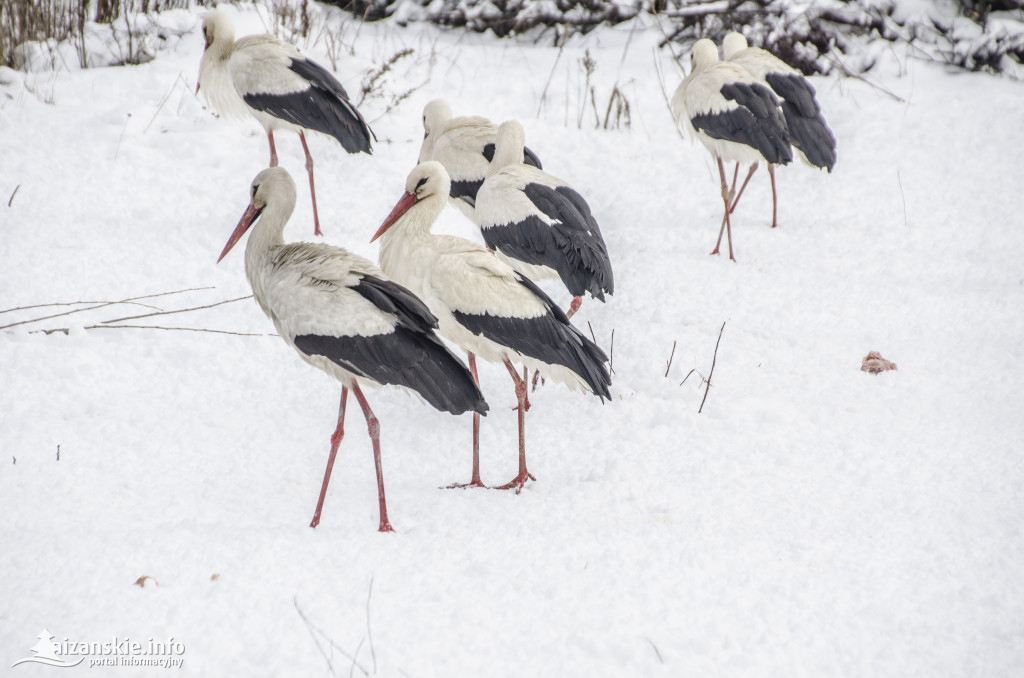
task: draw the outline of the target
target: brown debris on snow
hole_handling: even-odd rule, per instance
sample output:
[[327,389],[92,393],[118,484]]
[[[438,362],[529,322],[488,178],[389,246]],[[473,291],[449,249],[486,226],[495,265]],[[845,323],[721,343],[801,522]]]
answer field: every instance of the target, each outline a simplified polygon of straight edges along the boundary
[[898,369],[896,364],[883,358],[877,351],[870,351],[862,361],[861,370],[873,374],[877,374],[885,371]]

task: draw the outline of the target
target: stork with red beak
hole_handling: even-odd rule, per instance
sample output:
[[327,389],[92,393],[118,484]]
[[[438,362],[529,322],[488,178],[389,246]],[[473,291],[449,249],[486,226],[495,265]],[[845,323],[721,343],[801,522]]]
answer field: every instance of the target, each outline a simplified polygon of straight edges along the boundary
[[436,334],[437,319],[412,292],[387,278],[374,264],[341,248],[321,244],[301,243],[284,244],[283,229],[295,206],[296,186],[284,168],[269,168],[259,173],[252,182],[250,203],[219,257],[221,261],[254,223],[246,248],[245,269],[257,303],[275,326],[279,335],[304,361],[342,382],[342,389],[338,421],[331,439],[330,453],[311,527],[318,526],[334,462],[342,438],[347,396],[350,389],[364,412],[372,443],[377,479],[381,531],[392,531],[387,514],[379,440],[380,426],[359,386],[396,385],[416,393],[436,409],[454,414],[473,411],[476,418],[489,409],[472,375]]
[[[475,355],[506,367],[516,386],[519,434],[519,473],[501,489],[521,490],[527,481],[534,479],[526,467],[524,422],[527,385],[512,363],[521,363],[555,381],[608,400],[610,381],[605,353],[578,330],[540,288],[482,246],[459,237],[432,234],[430,229],[446,204],[450,189],[449,176],[441,164],[432,160],[416,166],[407,179],[405,192],[371,240],[381,239],[379,262],[387,276],[418,294],[438,319],[439,334],[468,352],[471,370],[475,371]],[[479,419],[474,417],[473,471],[469,485],[482,486],[479,471]]]

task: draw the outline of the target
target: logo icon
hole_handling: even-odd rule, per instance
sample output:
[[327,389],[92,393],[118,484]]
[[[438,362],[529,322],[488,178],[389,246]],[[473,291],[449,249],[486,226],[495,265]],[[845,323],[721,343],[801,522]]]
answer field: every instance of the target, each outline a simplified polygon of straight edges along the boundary
[[31,662],[44,664],[49,666],[68,667],[72,667],[77,665],[84,661],[84,657],[80,658],[74,662],[68,662],[61,659],[58,655],[59,646],[53,642],[54,635],[44,628],[38,636],[38,642],[29,650],[36,654],[33,656],[19,660],[12,664],[12,668],[19,664]]

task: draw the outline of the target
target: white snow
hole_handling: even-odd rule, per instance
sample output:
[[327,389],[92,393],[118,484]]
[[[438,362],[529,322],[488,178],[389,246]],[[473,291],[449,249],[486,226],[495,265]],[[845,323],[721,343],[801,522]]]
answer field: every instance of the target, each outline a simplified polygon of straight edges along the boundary
[[[329,676],[368,674],[387,676],[720,676],[1009,677],[1024,667],[1024,295],[1020,83],[986,74],[959,74],[888,49],[865,80],[832,78],[813,81],[839,142],[839,162],[831,176],[796,165],[779,171],[780,228],[771,230],[767,175],[759,170],[732,220],[737,263],[709,255],[722,217],[717,172],[704,148],[678,138],[654,68],[659,63],[669,95],[681,78],[656,29],[604,28],[573,40],[561,53],[546,38],[506,40],[419,25],[349,24],[335,71],[357,101],[362,76],[404,47],[416,50],[387,73],[384,93],[360,106],[380,138],[373,156],[350,156],[327,136],[311,135],[324,240],[376,259],[370,237],[398,198],[420,147],[422,105],[443,95],[457,114],[520,119],[545,168],[581,191],[600,222],[615,266],[616,292],[605,305],[588,299],[574,320],[614,356],[613,402],[604,403],[550,383],[533,392],[527,427],[529,468],[538,478],[521,493],[438,489],[469,477],[471,421],[437,412],[391,388],[368,393],[380,421],[392,534],[379,534],[372,455],[361,414],[353,404],[320,527],[309,529],[337,411],[340,386],[296,358],[252,300],[120,323],[244,333],[86,328],[111,319],[211,304],[248,295],[241,254],[214,262],[248,201],[248,185],[269,159],[265,137],[256,123],[216,118],[193,93],[203,42],[197,29],[167,43],[143,66],[0,74],[0,326],[112,300],[194,289],[0,330],[0,667],[29,656],[44,627],[59,641],[174,640],[184,645],[182,674],[201,676]],[[504,484],[516,472],[515,394],[503,366],[479,366],[491,410],[482,427],[483,481]],[[314,238],[299,139],[282,133],[277,151],[301,189],[286,239]],[[601,118],[615,83],[629,100],[632,129],[596,131],[580,62],[587,48],[598,65],[590,79]],[[231,10],[240,36],[265,30],[250,6]],[[466,219],[449,207],[438,229],[477,238]],[[870,349],[899,366],[874,376],[858,369]],[[27,662],[9,670],[12,676],[54,675],[55,669]],[[309,40],[303,51],[330,68],[326,43]],[[698,415],[721,328],[711,391]],[[159,670],[121,667],[109,675],[151,675]],[[387,113],[391,97],[427,82]],[[95,302],[12,311],[6,309],[57,302]]]

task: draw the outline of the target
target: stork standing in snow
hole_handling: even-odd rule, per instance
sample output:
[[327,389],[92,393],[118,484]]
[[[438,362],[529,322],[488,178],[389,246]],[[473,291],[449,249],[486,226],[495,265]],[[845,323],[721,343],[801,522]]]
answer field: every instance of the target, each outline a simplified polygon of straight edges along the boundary
[[[455,236],[433,235],[429,230],[443,209],[450,190],[450,180],[442,164],[432,161],[417,165],[408,177],[404,194],[371,240],[381,239],[379,262],[387,275],[419,295],[438,319],[440,334],[468,352],[470,368],[475,375],[475,357],[505,365],[516,387],[519,435],[519,474],[501,489],[521,490],[526,481],[534,479],[526,468],[524,426],[527,386],[512,363],[521,362],[551,379],[608,399],[610,380],[603,351],[571,325],[564,313],[532,282],[478,244]],[[479,473],[479,419],[474,417],[472,486],[482,486]]]
[[255,221],[245,252],[246,273],[258,305],[273,322],[280,336],[307,362],[343,383],[337,426],[331,438],[331,449],[311,527],[318,526],[334,462],[342,437],[348,390],[352,392],[364,412],[372,442],[378,487],[380,531],[392,531],[387,515],[379,439],[379,424],[359,385],[399,385],[416,393],[437,409],[458,415],[471,409],[476,417],[487,411],[487,405],[467,367],[436,336],[437,319],[411,291],[387,279],[373,263],[337,247],[306,243],[284,244],[282,232],[296,202],[295,184],[284,168],[269,168],[259,173],[252,182],[250,203],[217,261],[221,261]]
[[215,10],[204,17],[202,27],[206,45],[201,61],[197,93],[201,88],[208,100],[221,115],[236,117],[252,116],[265,128],[270,148],[270,166],[276,166],[278,162],[274,138],[275,129],[293,130],[298,133],[304,150],[313,208],[316,236],[321,234],[315,195],[313,163],[303,130],[310,129],[335,137],[349,153],[371,153],[372,132],[363,117],[351,102],[341,83],[326,69],[301,55],[297,49],[271,35],[253,35],[236,40],[233,23],[227,14]]
[[[419,163],[434,160],[440,162],[445,168],[451,180],[450,200],[469,220],[474,220],[474,207],[478,193],[495,152],[496,138],[496,128],[490,120],[477,116],[454,117],[448,104],[443,99],[435,99],[426,105],[423,112],[424,137],[418,159]],[[524,149],[525,160],[519,160],[540,169],[542,165],[538,157],[529,149]]]
[[525,131],[518,121],[506,121],[498,129],[494,154],[477,197],[475,217],[487,246],[519,272],[533,280],[559,278],[574,298],[566,316],[571,317],[579,309],[584,292],[604,302],[604,293],[613,294],[613,275],[608,252],[597,222],[584,198],[562,180],[524,163]]
[[[767,84],[781,101],[781,107],[793,145],[803,160],[810,165],[831,172],[837,160],[836,139],[822,114],[813,85],[798,71],[764,49],[748,47],[747,39],[739,32],[731,32],[723,39],[723,56],[727,61],[740,66],[760,82]],[[768,168],[771,180],[773,203],[772,227],[777,227],[777,199],[774,166],[769,163]],[[734,201],[737,202],[756,166],[750,170]]]
[[713,254],[718,254],[723,232],[728,234],[730,259],[735,260],[732,246],[730,213],[734,205],[735,191],[728,186],[723,161],[752,166],[751,174],[758,163],[787,164],[792,161],[791,139],[774,94],[745,70],[736,64],[719,61],[717,47],[709,39],[700,39],[694,45],[691,52],[692,70],[678,87],[671,102],[677,124],[688,129],[716,159],[719,170],[724,211],[723,222]]

